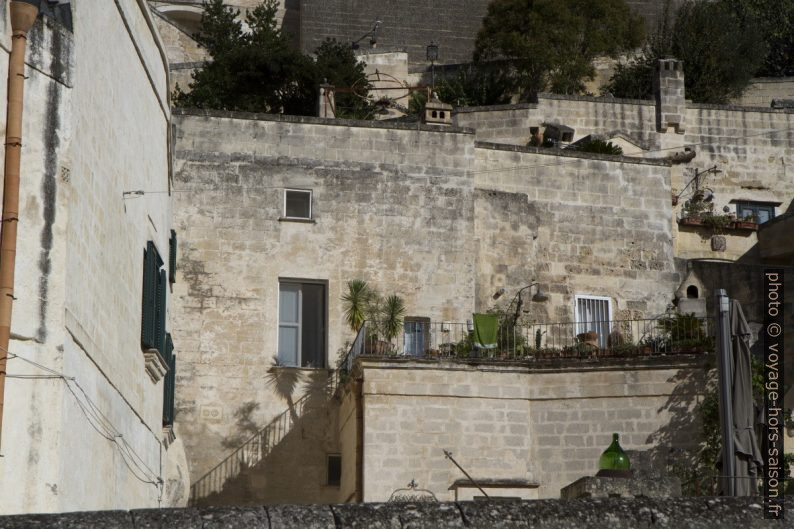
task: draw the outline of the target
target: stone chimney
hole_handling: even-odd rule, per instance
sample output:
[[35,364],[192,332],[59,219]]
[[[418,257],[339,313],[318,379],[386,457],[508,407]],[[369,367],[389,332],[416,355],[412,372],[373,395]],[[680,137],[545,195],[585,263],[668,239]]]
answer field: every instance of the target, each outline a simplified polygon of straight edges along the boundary
[[321,84],[319,88],[318,99],[318,117],[325,118],[335,118],[335,109],[334,86],[326,83],[327,84]]
[[430,97],[425,106],[424,122],[428,124],[445,125],[451,125],[452,121],[452,105],[444,103],[440,100],[435,92],[432,92]]
[[677,134],[683,134],[685,130],[684,118],[686,111],[683,62],[676,59],[660,59],[657,64],[654,79],[654,90],[656,102],[656,123],[658,132],[666,132],[672,126]]

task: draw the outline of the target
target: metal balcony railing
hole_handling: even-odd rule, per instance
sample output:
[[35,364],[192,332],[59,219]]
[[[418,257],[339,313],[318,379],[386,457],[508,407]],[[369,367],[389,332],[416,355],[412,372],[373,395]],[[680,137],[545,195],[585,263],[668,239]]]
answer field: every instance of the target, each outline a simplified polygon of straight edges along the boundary
[[496,342],[485,348],[476,347],[473,337],[473,325],[469,323],[437,322],[407,322],[396,336],[387,336],[381,331],[386,327],[378,322],[366,322],[358,334],[348,354],[341,364],[349,371],[356,356],[435,358],[465,358],[524,359],[612,357],[632,357],[712,352],[714,348],[714,326],[711,318],[700,318],[690,315],[676,315],[653,319],[617,320],[599,320],[521,325],[512,325],[504,321],[499,326]]

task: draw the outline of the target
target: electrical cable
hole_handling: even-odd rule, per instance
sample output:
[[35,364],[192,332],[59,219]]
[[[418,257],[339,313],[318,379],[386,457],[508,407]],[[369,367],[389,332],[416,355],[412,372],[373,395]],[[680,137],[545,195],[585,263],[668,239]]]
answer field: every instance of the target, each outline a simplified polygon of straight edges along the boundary
[[[49,373],[48,375],[31,375],[15,374],[5,375],[9,378],[26,379],[61,379],[74,398],[78,407],[91,427],[101,436],[115,445],[120,453],[123,462],[133,476],[138,480],[144,483],[154,485],[160,494],[163,483],[162,477],[149,468],[143,459],[126,440],[119,431],[92,400],[76,379],[54,370],[34,361],[8,351],[0,347],[0,349],[5,351],[8,359],[19,359]],[[85,402],[78,396],[71,384],[77,388],[84,398]]]

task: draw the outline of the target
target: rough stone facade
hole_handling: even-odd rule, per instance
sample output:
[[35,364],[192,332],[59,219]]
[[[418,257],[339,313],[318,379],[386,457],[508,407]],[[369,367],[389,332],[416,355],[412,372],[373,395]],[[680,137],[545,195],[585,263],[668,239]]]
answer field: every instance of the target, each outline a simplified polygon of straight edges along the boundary
[[[168,236],[171,224],[168,141],[170,116],[166,65],[159,41],[140,2],[123,0],[98,10],[85,1],[73,3],[74,33],[48,18],[40,17],[29,34],[24,105],[19,227],[12,329],[9,358],[0,464],[0,513],[12,513],[182,505],[187,501],[186,462],[179,441],[166,448],[163,427],[163,381],[154,382],[147,374],[140,345],[142,256],[148,240],[154,241],[161,255],[168,256]],[[11,35],[7,1],[0,1],[0,70],[7,72]],[[107,420],[120,437],[108,439],[93,428]],[[141,189],[153,194],[128,198],[121,193]],[[29,359],[70,379],[60,378],[25,361]],[[1,84],[0,97],[5,102],[6,84]]]
[[[687,103],[683,119],[686,130],[683,134],[656,132],[656,105],[651,101],[540,94],[537,104],[456,109],[455,122],[458,126],[475,128],[477,140],[524,146],[531,140],[530,126],[542,130],[546,124],[559,123],[574,128],[573,142],[590,134],[621,135],[642,149],[635,155],[647,158],[667,158],[689,147],[695,151],[695,157],[688,163],[674,165],[671,169],[671,191],[677,198],[672,218],[681,218],[685,202],[692,197],[692,179],[696,172],[715,167],[720,172],[704,174],[700,179],[700,186],[714,191],[714,213],[736,212],[736,202],[754,202],[774,204],[777,216],[790,210],[794,193],[794,176],[790,173],[794,154],[794,112],[787,110]],[[753,230],[725,230],[726,244],[724,251],[713,251],[711,245],[713,230],[704,227],[690,228],[673,223],[672,232],[675,256],[684,258],[757,259],[757,237]],[[520,166],[513,169],[513,174],[520,172]]]
[[[404,297],[409,312],[447,321],[465,321],[474,308],[473,186],[469,171],[475,154],[471,131],[410,125],[387,125],[304,118],[220,114],[216,116],[184,114],[176,117],[175,224],[182,237],[175,296],[179,301],[173,315],[176,341],[180,344],[179,421],[189,437],[192,478],[197,478],[214,465],[229,448],[222,443],[238,433],[235,413],[247,400],[258,404],[250,419],[264,425],[287,407],[263,381],[277,352],[279,279],[318,280],[327,286],[327,329],[326,366],[334,367],[338,353],[353,336],[342,319],[341,297],[347,280],[365,279],[385,294],[394,292]],[[283,220],[284,188],[312,189],[313,223]],[[293,399],[298,400],[302,390],[298,387]]]
[[[449,485],[463,476],[441,451],[447,449],[475,480],[526,480],[525,498],[558,498],[561,488],[583,476],[596,474],[599,454],[610,444],[612,432],[621,432],[621,444],[625,449],[652,450],[663,467],[674,450],[694,448],[698,438],[698,424],[692,411],[702,397],[708,372],[704,357],[683,359],[611,363],[606,361],[510,365],[362,360],[363,456],[363,481],[364,501],[386,501],[394,490],[415,479],[420,486],[433,492],[440,501],[455,499]],[[355,451],[343,444],[343,459],[354,457]],[[505,495],[492,490],[491,495]]]
[[530,319],[541,322],[575,321],[574,296],[578,294],[606,296],[612,299],[614,319],[652,318],[665,311],[679,280],[674,267],[671,240],[669,189],[670,166],[663,161],[568,153],[562,151],[484,143],[477,143],[474,177],[478,195],[475,204],[475,232],[478,236],[477,293],[478,310],[487,310],[495,291],[503,286],[511,293],[537,280],[549,291],[548,303],[534,304]]
[[[0,517],[0,529],[14,529],[48,527],[81,527],[87,529],[145,529],[165,527],[176,529],[352,529],[358,528],[421,529],[459,528],[488,529],[514,529],[531,527],[538,529],[573,529],[583,527],[595,529],[634,529],[644,527],[689,527],[695,529],[756,529],[781,527],[780,521],[764,519],[760,498],[697,497],[656,499],[646,498],[566,501],[552,500],[520,502],[395,503],[389,504],[296,506],[292,505],[240,508],[232,507],[193,509],[87,512],[61,514]],[[794,503],[788,498],[784,504],[788,513],[794,508]]]

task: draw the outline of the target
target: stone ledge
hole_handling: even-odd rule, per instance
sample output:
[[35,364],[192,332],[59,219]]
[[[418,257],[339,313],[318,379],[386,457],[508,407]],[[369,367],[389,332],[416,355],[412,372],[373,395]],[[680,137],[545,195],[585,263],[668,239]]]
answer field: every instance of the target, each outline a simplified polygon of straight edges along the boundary
[[484,149],[526,153],[560,157],[577,158],[588,160],[597,160],[610,162],[660,166],[672,166],[671,160],[666,159],[631,157],[620,155],[612,155],[584,152],[571,149],[566,149],[535,147],[479,141],[475,141],[475,148],[480,149]]
[[411,357],[382,357],[361,355],[355,359],[355,363],[366,363],[366,367],[381,367],[385,369],[429,369],[538,372],[557,372],[636,369],[657,369],[691,367],[709,367],[716,362],[714,353],[661,355],[644,357],[626,358],[605,357],[599,358],[561,358],[514,360],[476,359],[426,359]]
[[488,105],[461,107],[455,107],[453,110],[453,114],[464,113],[487,112],[534,109],[538,108],[538,104],[534,103],[520,103],[518,104],[510,104]]
[[322,118],[310,116],[297,116],[293,115],[258,113],[235,111],[180,108],[172,108],[172,115],[177,116],[215,118],[223,118],[256,121],[265,121],[346,127],[401,130],[473,135],[475,131],[471,128],[442,125],[429,125],[418,123],[401,123],[373,120],[359,120],[335,118]]
[[[516,528],[551,529],[570,529],[586,527],[590,529],[631,529],[641,527],[682,527],[702,529],[755,529],[784,527],[779,521],[763,519],[763,500],[759,497],[732,498],[718,497],[691,497],[687,498],[640,498],[560,500],[388,503],[325,505],[279,505],[259,507],[226,507],[83,512],[5,516],[0,516],[0,529],[45,528],[118,529],[216,529],[328,529],[359,528],[461,528],[504,529]],[[784,502],[789,516],[794,508],[794,498],[788,497]]]

